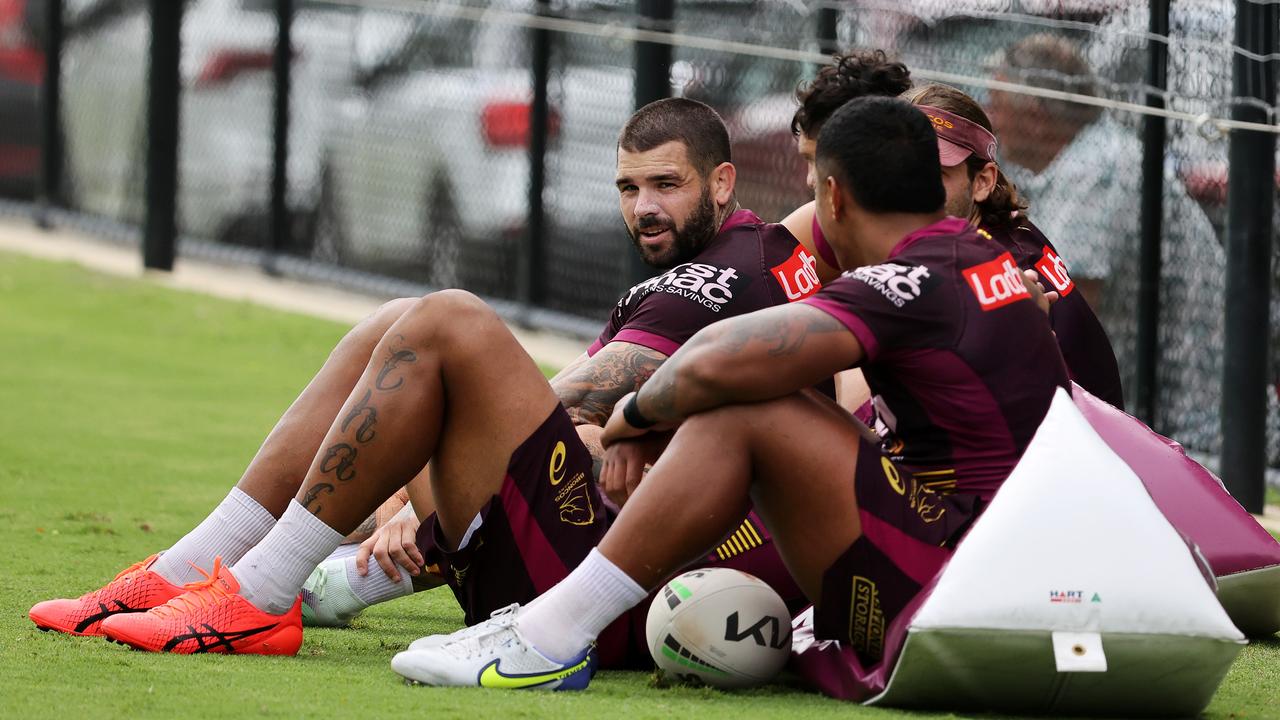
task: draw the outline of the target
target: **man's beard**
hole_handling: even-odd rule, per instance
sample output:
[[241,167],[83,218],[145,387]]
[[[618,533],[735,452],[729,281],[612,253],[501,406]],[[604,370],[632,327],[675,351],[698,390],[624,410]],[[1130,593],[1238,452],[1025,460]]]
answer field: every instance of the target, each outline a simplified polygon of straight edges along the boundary
[[643,245],[641,231],[663,226],[663,222],[651,216],[640,218],[634,231],[628,226],[627,231],[645,263],[659,269],[668,269],[692,259],[714,238],[718,231],[716,211],[709,188],[704,188],[699,204],[680,227],[670,226],[671,241],[667,247],[659,250],[647,248]]
[[968,221],[974,216],[977,206],[972,197],[971,191],[972,185],[966,187],[964,193],[953,199],[947,198],[944,208],[946,214],[952,216]]

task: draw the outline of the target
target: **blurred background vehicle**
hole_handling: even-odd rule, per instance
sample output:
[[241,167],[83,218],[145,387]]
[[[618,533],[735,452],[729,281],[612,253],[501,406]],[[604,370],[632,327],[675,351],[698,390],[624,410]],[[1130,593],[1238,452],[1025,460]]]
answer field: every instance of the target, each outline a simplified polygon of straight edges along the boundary
[[[182,233],[232,244],[262,246],[266,238],[272,152],[273,55],[276,39],[275,3],[271,0],[201,0],[187,3],[182,40],[178,221]],[[146,66],[150,29],[148,3],[141,0],[73,0],[67,4],[64,109],[71,174],[83,209],[137,222],[141,215],[146,142],[146,75],[137,71]],[[292,229],[285,251],[309,254],[320,187],[320,152],[336,93],[348,84],[349,12],[341,6],[295,1],[289,153],[290,184],[287,199]]]
[[[528,31],[519,25],[441,15],[403,15],[365,8],[355,17],[356,68],[352,90],[341,102],[326,145],[315,249],[317,258],[379,272],[418,278],[438,287],[459,285],[493,297],[514,297],[518,252],[527,225],[531,85]],[[577,312],[607,310],[625,284],[630,260],[613,184],[616,136],[634,106],[634,73],[627,43],[566,32],[554,41],[544,201],[548,220],[548,300],[550,307]],[[672,70],[672,93],[705,100],[730,115],[780,84],[792,90],[801,70],[795,63],[768,64],[724,53],[693,52],[678,59]],[[803,200],[803,168],[789,192],[776,193],[775,162],[793,155],[791,142],[770,142],[755,134],[735,132],[737,161],[744,166],[743,204],[776,219]],[[703,28],[711,16],[726,22],[758,16],[766,2],[693,0],[680,5],[679,21]],[[620,1],[570,3],[557,9],[563,15],[609,24],[629,21],[635,5]],[[785,3],[772,3],[797,34],[804,34],[803,15]],[[533,9],[533,2],[515,0],[488,5],[486,15]],[[393,48],[375,40],[400,38]]]
[[0,0],[0,196],[27,199],[35,196],[40,168],[40,146],[39,97],[45,66],[44,51],[40,44],[44,34],[45,6],[43,0]]

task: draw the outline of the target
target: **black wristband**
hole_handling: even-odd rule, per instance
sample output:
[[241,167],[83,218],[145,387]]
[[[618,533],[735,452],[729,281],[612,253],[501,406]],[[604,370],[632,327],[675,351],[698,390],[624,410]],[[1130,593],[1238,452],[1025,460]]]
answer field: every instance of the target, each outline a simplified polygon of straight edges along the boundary
[[655,425],[656,421],[650,420],[644,417],[637,405],[638,393],[632,395],[623,407],[623,414],[626,421],[633,427],[639,429],[646,429]]

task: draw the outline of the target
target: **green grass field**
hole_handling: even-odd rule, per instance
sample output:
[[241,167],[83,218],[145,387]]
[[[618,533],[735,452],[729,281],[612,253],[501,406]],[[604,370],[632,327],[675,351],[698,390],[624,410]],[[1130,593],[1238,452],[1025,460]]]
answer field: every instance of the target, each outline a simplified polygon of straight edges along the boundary
[[[710,717],[949,717],[863,708],[822,698],[785,684],[742,694],[692,688],[655,688],[648,673],[605,672],[582,694],[509,693],[405,686],[387,665],[392,654],[420,635],[455,629],[462,618],[447,591],[430,592],[373,609],[348,630],[310,630],[298,658],[150,655],[92,639],[37,632],[25,613],[37,600],[78,594],[100,584],[124,567],[171,543],[205,515],[236,480],[274,421],[314,372],[346,328],[325,322],[96,274],[75,267],[0,254],[0,536],[5,550],[0,559],[0,717],[403,717]],[[1208,711],[1209,718],[1280,718],[1280,637],[1246,647]]]

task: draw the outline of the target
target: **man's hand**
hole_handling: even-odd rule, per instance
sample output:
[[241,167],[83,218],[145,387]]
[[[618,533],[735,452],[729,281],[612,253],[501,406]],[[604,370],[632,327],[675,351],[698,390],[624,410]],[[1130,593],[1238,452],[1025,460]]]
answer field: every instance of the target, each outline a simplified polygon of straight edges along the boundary
[[1036,305],[1047,315],[1052,305],[1060,299],[1060,294],[1056,291],[1046,291],[1035,270],[1023,270],[1024,284]]
[[637,428],[631,425],[626,419],[624,409],[637,392],[630,392],[620,398],[615,405],[600,437],[601,444],[607,451],[612,444],[624,440],[638,438],[650,433],[657,433],[671,429],[670,425],[660,424],[645,428]]
[[646,433],[643,437],[619,441],[609,446],[606,452],[601,472],[599,485],[609,499],[620,508],[640,484],[648,467],[658,459],[671,437],[671,433]]
[[369,558],[371,554],[383,572],[393,581],[399,582],[401,578],[399,568],[402,568],[412,576],[418,576],[425,562],[416,544],[416,534],[420,523],[412,506],[407,504],[403,509],[384,525],[378,528],[370,538],[362,542],[356,556],[357,570],[362,577],[369,573]]

